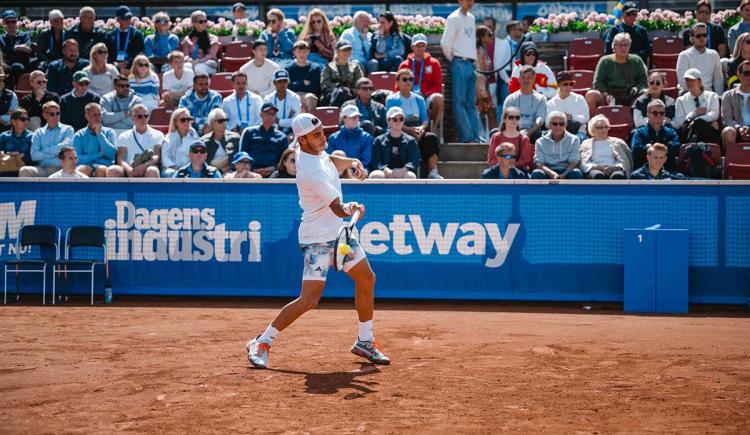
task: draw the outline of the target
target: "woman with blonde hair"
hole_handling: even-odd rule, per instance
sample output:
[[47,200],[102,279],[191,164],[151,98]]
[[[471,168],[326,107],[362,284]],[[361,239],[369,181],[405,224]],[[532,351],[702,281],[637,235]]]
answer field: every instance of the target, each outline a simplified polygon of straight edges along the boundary
[[217,72],[218,67],[217,58],[221,45],[217,37],[207,31],[208,24],[206,12],[200,10],[196,10],[190,16],[193,28],[183,40],[180,47],[181,50],[192,65],[192,69],[196,75],[202,73],[206,74],[210,76]]
[[89,58],[91,63],[82,70],[87,73],[90,80],[89,90],[101,96],[113,91],[114,89],[114,79],[119,75],[119,71],[116,66],[107,63],[108,53],[108,49],[105,43],[97,43],[91,49]]
[[168,133],[162,151],[162,170],[161,174],[163,178],[172,178],[179,168],[190,163],[188,154],[190,145],[194,142],[201,139],[191,125],[193,120],[187,108],[177,108],[171,115]]
[[308,14],[307,19],[301,32],[298,37],[298,40],[307,42],[310,48],[310,53],[308,61],[324,65],[333,60],[334,51],[334,47],[336,40],[335,36],[331,30],[329,22],[324,12],[318,8],[314,8]]
[[737,68],[742,61],[750,60],[750,33],[745,32],[738,37],[735,43],[731,59],[727,65],[727,74],[726,89],[728,90],[737,85],[739,85],[739,80],[736,74]]
[[588,131],[591,138],[584,140],[580,146],[580,167],[586,178],[595,179],[626,179],[631,172],[633,163],[630,149],[626,143],[621,139],[609,136],[610,123],[607,117],[603,115],[596,115],[588,122]]
[[136,95],[140,97],[150,112],[155,108],[159,106],[159,97],[160,81],[158,75],[152,71],[150,61],[145,55],[141,54],[134,58],[129,81],[131,88]]

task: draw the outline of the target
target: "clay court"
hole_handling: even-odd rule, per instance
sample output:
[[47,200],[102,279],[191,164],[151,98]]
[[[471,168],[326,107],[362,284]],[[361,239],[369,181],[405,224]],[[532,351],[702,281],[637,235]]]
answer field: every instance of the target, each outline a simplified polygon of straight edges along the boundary
[[394,364],[375,367],[349,353],[357,323],[349,301],[327,301],[279,336],[271,353],[269,370],[250,369],[243,348],[248,337],[265,327],[283,300],[138,299],[116,301],[117,305],[89,307],[80,302],[58,307],[32,305],[32,301],[0,308],[0,433],[329,433],[337,432],[411,433],[578,432],[589,433],[747,433],[750,429],[750,347],[748,310],[722,311],[706,310],[686,316],[670,317],[622,315],[619,307],[597,306],[586,312],[578,306],[550,306],[485,303],[381,302],[376,313],[375,332]]

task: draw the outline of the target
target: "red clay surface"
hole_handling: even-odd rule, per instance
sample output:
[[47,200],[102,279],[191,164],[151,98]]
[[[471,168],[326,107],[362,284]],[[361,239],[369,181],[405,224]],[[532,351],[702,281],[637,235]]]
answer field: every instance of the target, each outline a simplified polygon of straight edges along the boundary
[[375,334],[394,363],[390,366],[371,366],[348,352],[356,333],[356,316],[349,301],[325,302],[281,334],[272,349],[269,370],[250,369],[242,346],[265,327],[284,301],[228,300],[135,300],[108,306],[84,307],[82,302],[59,307],[22,305],[0,307],[0,433],[322,433],[357,432],[380,433],[493,433],[501,431],[561,433],[748,433],[750,429],[750,321],[745,310],[727,315],[711,312],[681,317],[624,316],[618,310],[596,307],[591,312],[569,307],[544,307],[529,305],[396,302],[379,303],[375,321]]

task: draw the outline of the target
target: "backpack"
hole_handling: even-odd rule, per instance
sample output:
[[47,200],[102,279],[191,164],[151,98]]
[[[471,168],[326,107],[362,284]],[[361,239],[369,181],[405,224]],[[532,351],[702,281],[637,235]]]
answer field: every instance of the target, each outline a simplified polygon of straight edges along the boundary
[[713,158],[710,146],[702,142],[688,144],[685,149],[685,163],[686,175],[698,178],[715,178],[719,171],[718,162]]

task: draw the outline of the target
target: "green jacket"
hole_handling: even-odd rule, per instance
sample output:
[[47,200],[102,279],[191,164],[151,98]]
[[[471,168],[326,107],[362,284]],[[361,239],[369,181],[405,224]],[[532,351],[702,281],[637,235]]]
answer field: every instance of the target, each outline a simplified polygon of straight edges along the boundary
[[633,55],[629,55],[626,64],[621,64],[616,62],[613,54],[603,56],[598,63],[594,76],[593,88],[600,91],[604,91],[614,95],[619,95],[626,94],[632,87],[636,87],[638,91],[647,88],[647,69],[640,57]]

